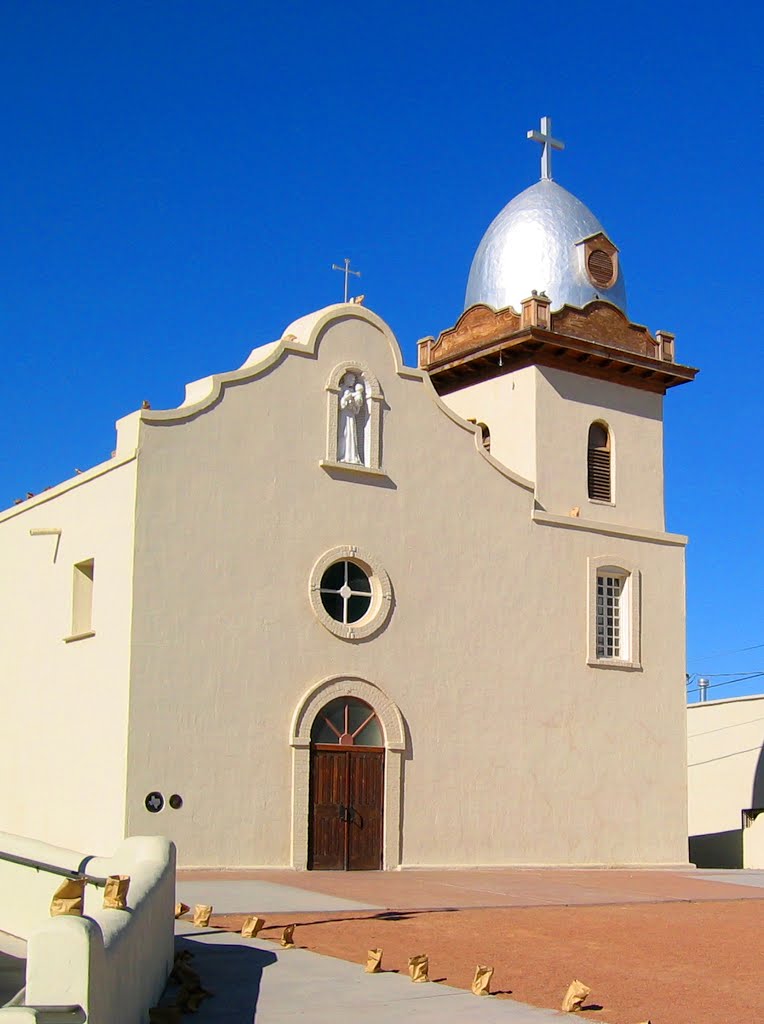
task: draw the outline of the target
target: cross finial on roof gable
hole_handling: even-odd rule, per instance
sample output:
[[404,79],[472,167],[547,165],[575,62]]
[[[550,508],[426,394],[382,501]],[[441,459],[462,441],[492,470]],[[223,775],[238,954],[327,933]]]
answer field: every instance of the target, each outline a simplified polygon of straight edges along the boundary
[[344,274],[344,302],[348,304],[348,287],[349,275],[360,277],[362,272],[350,269],[350,258],[345,258],[343,267],[333,264],[331,269],[343,272]]

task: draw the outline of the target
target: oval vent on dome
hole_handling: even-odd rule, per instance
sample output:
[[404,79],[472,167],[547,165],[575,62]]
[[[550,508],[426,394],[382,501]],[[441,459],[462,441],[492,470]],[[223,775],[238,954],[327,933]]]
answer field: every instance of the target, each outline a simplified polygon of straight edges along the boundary
[[587,261],[587,266],[588,272],[593,282],[601,287],[606,288],[610,287],[613,283],[614,276],[614,265],[612,257],[606,252],[600,249],[595,249],[589,255]]

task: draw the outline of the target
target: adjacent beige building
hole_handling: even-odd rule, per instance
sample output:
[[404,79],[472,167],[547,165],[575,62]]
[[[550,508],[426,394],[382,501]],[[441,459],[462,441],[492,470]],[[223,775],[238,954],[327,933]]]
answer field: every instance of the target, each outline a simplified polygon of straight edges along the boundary
[[[160,833],[176,841],[180,864],[352,869],[477,865],[686,865],[684,537],[664,531],[662,402],[668,388],[692,379],[695,371],[675,361],[673,338],[630,322],[616,248],[584,205],[546,178],[505,207],[476,257],[494,262],[529,245],[523,267],[534,284],[516,299],[480,295],[481,267],[470,275],[470,305],[454,327],[419,344],[420,369],[404,367],[399,344],[383,320],[357,303],[334,305],[293,322],[279,340],[254,351],[240,368],[192,383],[177,410],[140,410],[120,420],[114,458],[0,515],[6,587],[1,629],[8,707],[0,725],[1,746],[15,771],[1,773],[0,828],[75,848],[109,852],[124,835]],[[541,209],[533,242],[526,229]]]
[[690,704],[687,709],[688,733],[688,779],[690,858],[698,867],[738,868],[764,868],[764,694]]

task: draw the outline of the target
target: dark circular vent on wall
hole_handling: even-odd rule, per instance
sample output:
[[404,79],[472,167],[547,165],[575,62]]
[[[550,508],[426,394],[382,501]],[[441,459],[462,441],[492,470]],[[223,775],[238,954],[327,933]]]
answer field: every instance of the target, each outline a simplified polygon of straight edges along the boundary
[[601,287],[606,288],[612,285],[614,276],[614,264],[611,256],[603,250],[598,249],[591,252],[588,257],[587,264],[588,271],[593,282]]

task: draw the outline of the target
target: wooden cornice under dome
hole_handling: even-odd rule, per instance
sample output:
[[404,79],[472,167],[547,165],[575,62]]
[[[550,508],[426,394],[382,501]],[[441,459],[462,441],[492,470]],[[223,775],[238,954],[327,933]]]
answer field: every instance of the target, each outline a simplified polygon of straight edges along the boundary
[[496,311],[485,305],[474,305],[465,311],[454,326],[434,338],[425,338],[418,343],[419,367],[428,373],[438,393],[442,395],[529,365],[543,365],[662,394],[669,388],[693,380],[699,370],[674,362],[674,335],[659,330],[654,337],[646,327],[633,323],[615,306],[604,300],[592,301],[582,308],[567,305],[550,313],[550,300],[542,293],[523,301],[520,314],[511,307]]

